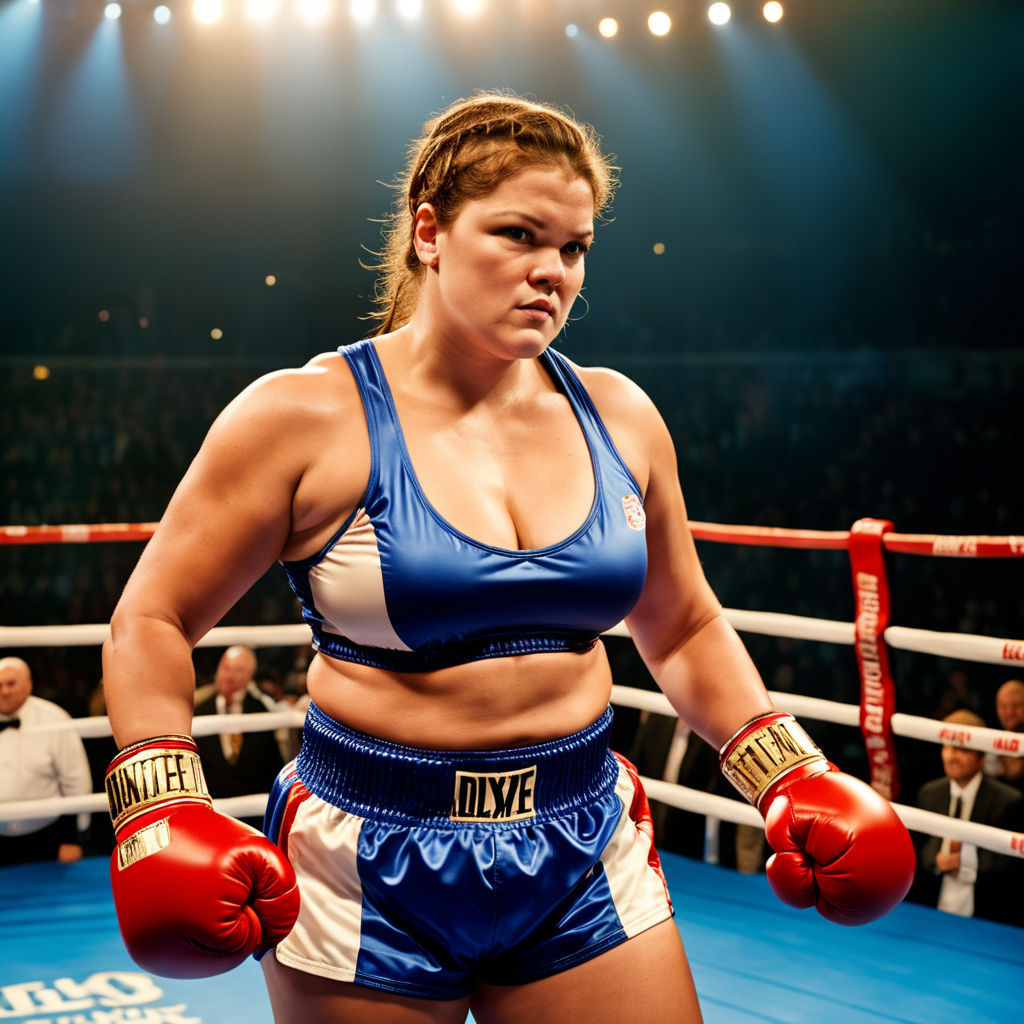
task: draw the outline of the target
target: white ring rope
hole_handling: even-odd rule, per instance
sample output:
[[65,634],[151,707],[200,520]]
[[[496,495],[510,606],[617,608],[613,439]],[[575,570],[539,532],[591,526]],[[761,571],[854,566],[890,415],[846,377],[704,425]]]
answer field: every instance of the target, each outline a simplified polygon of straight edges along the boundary
[[[1024,640],[934,631],[889,625],[884,632],[885,642],[892,648],[981,663],[1019,665],[1024,662]],[[738,631],[772,636],[825,642],[851,646],[855,643],[855,628],[853,623],[794,615],[724,608],[723,615]],[[77,646],[99,646],[109,636],[109,626],[101,623],[63,626],[0,627],[0,647]],[[211,647],[243,644],[253,647],[296,646],[309,644],[310,632],[305,624],[284,624],[273,626],[216,627],[199,640],[196,646]],[[609,635],[629,636],[627,628],[622,623],[607,631]]]
[[[943,745],[961,746],[1003,756],[1024,757],[1024,738],[1021,734],[990,728],[952,726],[939,721],[895,712],[892,717],[893,732],[898,735]],[[260,731],[279,728],[302,728],[302,712],[284,710],[262,714],[199,716],[193,720],[193,735],[207,735],[223,731],[237,732]],[[857,727],[859,721],[859,706],[785,692],[770,692],[774,705],[799,717]],[[677,714],[662,692],[615,685],[612,689],[612,703],[671,716]],[[94,716],[41,725],[24,727],[26,732],[68,729],[75,729],[84,739],[111,735],[107,716]]]
[[[892,727],[895,734],[938,744],[958,746],[1004,756],[1024,757],[1024,734],[990,728],[954,726],[940,721],[895,712],[892,717]],[[850,726],[859,725],[859,706],[783,692],[769,691],[775,707],[801,717]],[[612,688],[612,703],[661,714],[676,716],[676,712],[661,691],[641,690],[615,684]]]
[[[1019,734],[988,728],[957,729],[931,719],[897,713],[891,717],[894,734],[935,743],[964,746],[1004,756],[1024,756],[1024,742]],[[723,609],[726,617],[738,631],[849,644],[854,642],[853,624],[781,614]],[[884,635],[889,642],[890,632],[904,649],[954,656],[943,643],[957,642],[956,651],[965,660],[1020,662],[1020,658],[971,657],[971,653],[991,653],[995,646],[1024,648],[1019,642],[965,634],[953,634],[890,626]],[[311,638],[307,625],[299,623],[270,626],[215,627],[197,642],[197,648],[245,644],[254,648],[281,646],[306,646]],[[0,627],[0,647],[100,645],[110,632],[106,624],[62,626]],[[859,706],[786,693],[772,694],[777,706],[799,716],[851,726],[859,725]],[[613,686],[613,703],[675,716],[667,699],[660,692]],[[82,736],[110,735],[105,717],[98,717],[49,726],[45,728],[77,728]],[[251,725],[252,715],[232,716],[232,732],[245,732],[261,727]],[[608,631],[609,635],[630,636],[622,622]],[[208,734],[201,718],[196,720],[196,735]],[[933,651],[926,643],[932,637],[939,639],[939,650]],[[228,719],[221,715],[221,725],[209,727],[209,732],[217,732]],[[295,727],[293,721],[262,728]]]
[[[885,641],[894,648],[985,663],[1018,664],[1024,660],[1024,642],[969,634],[955,634],[890,626],[884,632]],[[890,723],[895,734],[935,743],[957,745],[1005,756],[1024,756],[1022,735],[989,728],[964,729],[929,719],[894,713]],[[855,644],[855,624],[786,614],[724,609],[725,618],[741,632],[850,645]],[[1024,835],[898,804],[892,806],[908,828],[969,843],[1001,854],[1024,857]],[[642,779],[649,797],[682,809],[741,824],[763,825],[759,812],[746,804],[656,779]],[[107,623],[60,626],[0,627],[0,647],[73,646],[100,646],[110,634]],[[308,645],[311,631],[304,623],[271,626],[215,627],[197,642],[196,647],[222,647],[243,643],[253,648]],[[197,716],[193,721],[193,735],[301,728],[304,715],[298,709],[257,714]],[[107,813],[105,794],[0,803],[0,822],[79,813]],[[771,693],[775,705],[798,716],[852,726],[859,725],[859,706],[786,693]],[[672,716],[677,714],[662,693],[617,685],[612,687],[612,703]],[[71,728],[87,739],[111,735],[107,717],[98,716],[27,728],[25,732]],[[261,816],[266,805],[267,793],[213,801],[219,811],[241,817]],[[623,623],[608,631],[609,635],[630,636]]]
[[[1024,835],[894,803],[894,810],[908,828],[969,843],[1001,854],[1024,857]],[[762,826],[761,815],[750,805],[668,782],[644,777],[643,781],[648,797],[681,809],[735,823]],[[193,718],[192,735],[203,736],[226,732],[250,732],[302,727],[305,713],[297,709],[272,712],[197,716]],[[0,803],[0,821],[29,819],[81,813],[107,813],[105,793]],[[770,692],[774,705],[803,717],[857,726],[859,708],[820,699],[778,692]],[[893,732],[927,741],[965,746],[965,730],[932,720],[899,714],[893,716]],[[673,716],[676,712],[661,692],[616,685],[612,687],[612,704]],[[996,729],[970,729],[970,748],[1021,756],[1022,735]],[[109,720],[103,715],[25,728],[25,733],[74,728],[85,739],[111,735]],[[260,817],[266,807],[267,793],[214,800],[214,806],[224,813],[240,817]]]
[[[970,822],[900,804],[894,802],[893,809],[909,829],[966,842],[997,853],[1024,858],[1024,836],[990,826]],[[736,823],[764,827],[759,811],[748,804],[657,779],[642,777],[642,782],[649,798],[689,811]],[[0,821],[39,818],[82,813],[108,813],[106,794],[59,797],[44,800],[0,803]],[[213,800],[216,810],[238,817],[256,817],[262,815],[266,807],[267,793]],[[253,719],[272,718],[276,713],[247,715]],[[207,716],[216,720],[229,716]]]
[[[55,646],[101,646],[110,633],[109,624],[97,623],[62,626],[0,626],[0,648]],[[253,647],[272,647],[309,646],[311,637],[310,628],[301,622],[269,626],[223,626],[213,628],[196,643],[197,647],[231,646],[238,644]]]

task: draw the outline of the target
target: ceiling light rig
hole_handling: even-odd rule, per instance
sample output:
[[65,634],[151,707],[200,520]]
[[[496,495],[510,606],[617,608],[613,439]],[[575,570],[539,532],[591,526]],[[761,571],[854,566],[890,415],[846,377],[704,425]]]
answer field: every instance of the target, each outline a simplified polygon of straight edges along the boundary
[[[487,15],[505,15],[513,5],[489,3],[485,0],[162,0],[107,0],[100,9],[104,18],[115,21],[138,14],[164,27],[177,16],[193,15],[191,19],[203,25],[211,25],[223,20],[242,19],[260,25],[285,18],[314,28],[337,20],[336,15],[363,28],[382,23],[416,26],[426,23],[426,14],[446,12],[462,20],[479,20]],[[733,5],[720,0],[686,10],[685,14],[678,10],[632,8],[628,15],[606,16],[591,21],[585,16],[586,4],[578,0],[582,18],[564,23],[564,34],[569,39],[597,35],[608,40],[624,38],[645,24],[650,35],[662,39],[702,15],[715,27],[726,26],[734,17]],[[742,7],[740,15],[773,25],[783,21],[785,6],[777,0],[748,0],[749,7]],[[543,17],[543,7],[530,5],[526,10],[519,9],[520,18]],[[42,0],[21,0],[27,4],[39,4]]]

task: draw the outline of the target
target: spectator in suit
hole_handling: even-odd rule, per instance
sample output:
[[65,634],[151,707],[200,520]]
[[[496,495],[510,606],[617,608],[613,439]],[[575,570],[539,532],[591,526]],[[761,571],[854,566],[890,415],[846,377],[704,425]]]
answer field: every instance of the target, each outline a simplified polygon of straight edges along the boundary
[[[918,834],[918,873],[910,898],[960,916],[973,916],[1024,926],[1024,912],[1022,908],[1024,861],[953,840]],[[917,803],[919,808],[1017,832],[1024,829],[1024,798],[1018,790],[983,774],[984,753],[946,744],[941,751],[945,776],[926,783],[921,788]],[[944,722],[971,727],[985,727],[984,719],[969,710],[962,709],[945,716]]]
[[[1001,727],[1009,732],[1024,733],[1024,681],[1012,678],[1001,685],[996,695],[996,712]],[[1024,757],[1005,755],[996,755],[993,774],[1001,781],[1024,792]]]
[[[33,726],[56,724],[69,720],[71,716],[56,704],[32,695],[33,681],[29,665],[19,657],[5,657],[0,660],[0,801],[44,800],[60,796],[86,795],[93,792],[89,764],[81,737],[71,729],[28,731]],[[57,816],[0,822],[0,865],[50,860],[66,863],[81,859],[83,854],[81,834],[88,828],[90,814]]]
[[[268,792],[284,762],[273,730],[241,733],[223,732],[197,738],[209,792],[216,799]],[[226,649],[218,662],[214,679],[215,693],[195,706],[195,715],[258,713],[278,710],[276,703],[259,689],[255,682],[257,660],[254,652],[248,647],[237,645]],[[261,821],[252,822],[259,828]]]

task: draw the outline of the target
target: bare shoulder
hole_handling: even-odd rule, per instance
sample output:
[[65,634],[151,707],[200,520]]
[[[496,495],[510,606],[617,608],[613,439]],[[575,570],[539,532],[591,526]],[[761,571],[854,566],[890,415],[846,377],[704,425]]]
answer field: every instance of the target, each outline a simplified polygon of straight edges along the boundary
[[338,425],[351,419],[345,414],[359,407],[358,390],[343,357],[336,353],[325,353],[315,357],[301,367],[278,370],[257,378],[233,399],[220,415],[211,433],[220,434],[242,433],[256,440],[270,433],[294,434],[299,426],[306,432],[321,423]]
[[366,427],[357,388],[342,357],[323,356],[302,367],[271,372],[250,383],[218,416],[165,511],[154,551],[172,548],[175,538],[188,538],[198,547],[245,561],[236,548],[243,540],[253,562],[265,568],[275,558],[331,531],[350,512],[365,488],[370,460]]
[[602,416],[636,416],[660,418],[654,403],[642,388],[633,380],[617,370],[605,367],[584,367],[573,364],[574,369],[587,390]]
[[616,445],[640,486],[646,492],[652,469],[660,464],[675,466],[675,451],[668,428],[653,401],[637,383],[618,371],[602,367],[574,367]]
[[240,393],[234,402],[255,406],[263,404],[275,406],[284,401],[293,400],[303,405],[323,401],[336,401],[343,398],[356,396],[357,388],[343,356],[335,351],[316,355],[303,366],[277,370],[259,377]]

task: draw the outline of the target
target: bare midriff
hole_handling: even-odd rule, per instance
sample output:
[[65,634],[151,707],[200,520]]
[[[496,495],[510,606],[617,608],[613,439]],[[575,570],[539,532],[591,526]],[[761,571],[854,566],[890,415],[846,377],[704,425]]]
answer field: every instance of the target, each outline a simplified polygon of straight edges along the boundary
[[509,749],[560,738],[581,730],[599,718],[609,702],[612,681],[610,667],[601,642],[585,653],[554,652],[482,660],[427,673],[396,673],[316,655],[307,674],[309,696],[321,710],[348,728],[399,744],[426,749],[463,750]]

